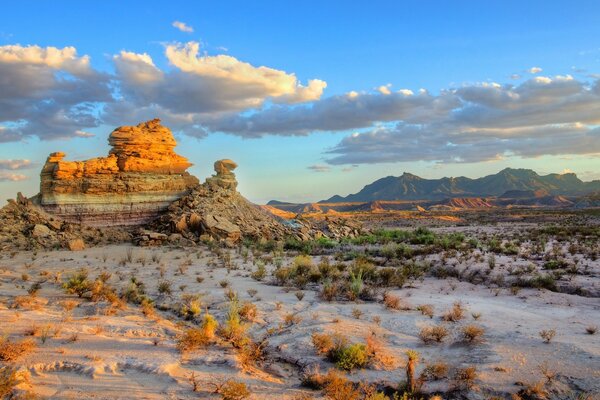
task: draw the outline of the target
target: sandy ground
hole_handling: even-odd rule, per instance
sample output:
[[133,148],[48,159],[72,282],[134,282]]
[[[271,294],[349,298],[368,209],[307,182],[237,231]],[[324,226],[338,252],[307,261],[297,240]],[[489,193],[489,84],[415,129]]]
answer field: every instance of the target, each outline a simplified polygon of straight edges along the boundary
[[[412,310],[395,312],[376,302],[323,302],[311,289],[305,289],[303,300],[297,300],[297,290],[270,285],[269,278],[260,283],[250,277],[253,265],[235,257],[233,263],[238,269],[227,269],[206,249],[133,249],[133,262],[122,265],[129,246],[110,246],[80,251],[22,252],[0,259],[0,334],[17,341],[35,330],[36,350],[14,363],[30,377],[21,388],[51,399],[164,399],[219,398],[212,385],[232,378],[246,383],[253,393],[252,399],[292,399],[302,392],[321,399],[321,393],[301,387],[299,378],[302,367],[317,363],[324,372],[334,366],[316,353],[311,343],[311,334],[315,332],[340,332],[359,342],[372,332],[382,339],[390,366],[354,371],[347,376],[354,381],[387,382],[394,386],[404,379],[405,351],[412,348],[421,354],[418,372],[430,363],[443,359],[452,370],[473,365],[478,371],[477,388],[469,397],[487,398],[515,393],[522,387],[514,383],[532,384],[544,379],[539,365],[545,364],[557,374],[551,386],[556,398],[567,398],[581,390],[593,397],[600,393],[600,334],[586,334],[586,327],[600,324],[600,303],[598,299],[534,289],[523,289],[515,295],[508,290],[497,290],[456,280],[428,278],[412,287],[394,290]],[[116,288],[125,288],[132,274],[145,284],[147,294],[159,304],[176,304],[183,293],[200,294],[203,305],[222,322],[229,305],[224,293],[231,288],[237,292],[242,301],[251,301],[258,306],[258,316],[249,331],[254,338],[260,338],[270,328],[284,327],[268,339],[267,361],[258,368],[244,368],[231,345],[219,344],[182,355],[174,346],[186,323],[170,311],[159,312],[154,318],[144,316],[138,306],[130,304],[113,315],[105,315],[106,305],[67,295],[53,279],[60,272],[62,281],[83,266],[93,279],[103,271],[111,272],[110,285]],[[445,343],[426,345],[417,336],[423,326],[441,323],[440,315],[458,301],[467,308],[467,318],[455,323],[445,323],[451,333]],[[467,345],[458,339],[460,328],[472,322],[485,328],[484,341]],[[43,282],[32,306],[14,307],[16,296],[25,296],[32,282]],[[425,383],[424,391],[446,390],[450,384],[448,380]],[[159,295],[157,288],[160,279],[172,282],[172,296]],[[433,304],[436,315],[431,319],[413,308],[423,304]],[[557,333],[551,343],[544,343],[538,332],[552,329]],[[75,300],[77,305],[69,316],[61,305],[64,300]],[[200,392],[193,392],[189,377],[192,372],[200,384]],[[285,319],[289,314],[297,317],[294,324],[286,326]],[[52,332],[44,343],[40,332],[45,330]],[[363,312],[358,320],[355,315],[355,308]],[[222,280],[229,282],[227,288],[222,287]],[[482,315],[475,321],[472,313]],[[372,320],[379,316],[379,325]]]

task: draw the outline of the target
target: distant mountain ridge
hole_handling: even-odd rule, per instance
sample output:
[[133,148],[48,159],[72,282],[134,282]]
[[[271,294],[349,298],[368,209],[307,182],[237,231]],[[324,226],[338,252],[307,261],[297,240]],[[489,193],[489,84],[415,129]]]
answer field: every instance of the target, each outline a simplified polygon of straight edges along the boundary
[[406,172],[399,177],[389,176],[379,179],[368,185],[358,192],[344,197],[336,195],[319,203],[358,202],[368,202],[382,200],[438,200],[457,197],[510,197],[514,195],[521,197],[526,193],[577,196],[600,190],[600,179],[589,182],[583,182],[573,173],[540,175],[529,169],[519,169],[507,168],[495,174],[473,179],[465,177],[446,177],[438,179],[425,179]]

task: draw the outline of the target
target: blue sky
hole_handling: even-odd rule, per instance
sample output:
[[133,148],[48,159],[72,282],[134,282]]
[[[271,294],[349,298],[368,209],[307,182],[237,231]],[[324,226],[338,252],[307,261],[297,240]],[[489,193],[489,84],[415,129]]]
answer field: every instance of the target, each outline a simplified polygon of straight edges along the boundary
[[[74,74],[76,80],[83,80],[94,104],[93,123],[87,117],[59,124],[47,122],[52,116],[36,107],[14,115],[1,114],[0,130],[0,191],[5,199],[20,190],[32,196],[37,190],[39,169],[49,151],[64,150],[73,160],[105,155],[107,136],[116,125],[134,123],[133,118],[150,115],[139,110],[150,105],[176,133],[181,143],[177,150],[195,164],[191,171],[202,179],[210,174],[213,161],[225,157],[237,160],[241,193],[260,203],[273,198],[292,201],[311,201],[358,191],[364,185],[380,177],[409,171],[424,177],[459,175],[474,177],[496,172],[507,166],[532,168],[541,173],[572,170],[585,180],[600,179],[600,137],[597,118],[591,115],[600,106],[598,76],[600,72],[600,3],[594,1],[548,2],[415,1],[407,2],[281,2],[111,1],[103,2],[19,1],[4,6],[0,19],[0,46],[21,46],[10,50],[15,55],[27,46],[75,48],[77,57],[90,56],[86,67],[36,65],[57,74]],[[281,79],[298,78],[283,89],[262,76],[250,84],[265,86],[249,98],[239,95],[251,86],[235,86],[257,70],[244,68],[226,82],[188,59],[175,58],[190,53],[189,42],[198,44],[201,63],[222,54],[253,67],[265,66],[281,72]],[[23,57],[20,69],[12,62],[0,69],[15,92],[6,104],[29,105],[45,96],[55,102],[60,83],[30,76],[26,79],[40,79],[40,86],[58,85],[45,93],[11,83],[27,62]],[[152,85],[153,96],[147,96],[149,85],[125,74],[123,70],[139,72],[148,65],[124,54],[148,55],[157,73],[168,75],[163,86]],[[224,100],[196,106],[180,99],[203,99],[213,93]],[[327,86],[305,92],[310,80],[325,81]],[[110,86],[112,104],[106,112],[105,88]],[[172,25],[178,20],[194,30],[183,32]],[[2,160],[30,160],[30,165],[1,163]],[[71,110],[79,100],[69,99],[62,109]],[[190,131],[190,124],[202,127],[202,134]],[[192,109],[194,123],[182,120]],[[348,106],[347,95],[362,102]],[[347,105],[349,115],[335,111]],[[94,137],[81,137],[76,131],[91,133]],[[176,56],[165,55],[169,45]]]

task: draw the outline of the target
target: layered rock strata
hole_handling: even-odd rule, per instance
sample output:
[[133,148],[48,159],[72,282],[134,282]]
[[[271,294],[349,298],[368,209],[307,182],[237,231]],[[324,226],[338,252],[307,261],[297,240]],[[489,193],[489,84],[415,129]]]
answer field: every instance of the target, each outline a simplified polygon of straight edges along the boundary
[[133,126],[124,126],[116,129],[109,135],[109,143],[112,148],[107,157],[101,157],[83,161],[64,161],[65,154],[60,152],[50,154],[41,172],[40,203],[44,210],[65,220],[95,226],[130,225],[138,225],[146,223],[157,217],[173,202],[188,194],[200,182],[185,170],[192,165],[186,159],[174,152],[176,142],[170,130],[160,124],[160,120],[155,119]]

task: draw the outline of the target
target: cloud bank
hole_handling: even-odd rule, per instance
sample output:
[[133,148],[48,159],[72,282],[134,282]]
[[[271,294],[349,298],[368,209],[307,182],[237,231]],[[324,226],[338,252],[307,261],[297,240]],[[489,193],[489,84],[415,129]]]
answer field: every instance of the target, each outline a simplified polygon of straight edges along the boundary
[[[443,89],[435,93],[424,90],[395,89],[389,83],[368,92],[352,91],[345,94],[323,97],[327,83],[319,79],[310,79],[304,83],[293,73],[267,66],[257,66],[225,54],[210,55],[201,51],[200,44],[192,41],[184,44],[174,43],[165,45],[164,56],[169,66],[161,69],[149,54],[124,50],[112,57],[115,73],[109,74],[95,70],[88,55],[79,55],[74,47],[63,48],[13,45],[0,46],[0,142],[20,141],[30,137],[37,137],[43,140],[93,136],[88,130],[101,124],[117,125],[130,124],[156,117],[162,118],[167,125],[190,136],[203,137],[213,132],[221,132],[247,138],[258,138],[266,135],[301,136],[319,132],[354,132],[326,151],[326,162],[331,165],[408,161],[459,162],[479,162],[514,156],[535,157],[543,155],[600,154],[600,80],[577,80],[571,76],[543,76],[540,66],[528,69],[530,78],[520,82],[503,84],[484,82]],[[183,23],[173,24],[179,29],[192,29]],[[324,170],[320,164],[311,170]]]

